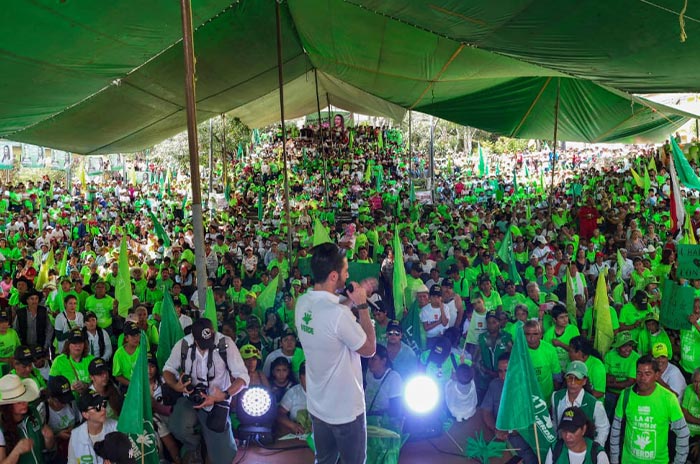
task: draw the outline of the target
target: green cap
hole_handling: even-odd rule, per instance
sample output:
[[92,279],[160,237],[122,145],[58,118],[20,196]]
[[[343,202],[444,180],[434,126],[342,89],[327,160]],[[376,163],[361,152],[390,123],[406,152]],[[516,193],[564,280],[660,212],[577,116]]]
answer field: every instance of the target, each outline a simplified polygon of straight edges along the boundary
[[567,367],[565,375],[574,375],[576,378],[581,379],[588,377],[588,370],[586,365],[581,361],[571,361]]
[[615,335],[614,341],[611,348],[615,349],[619,348],[629,343],[637,344],[637,342],[633,339],[630,331],[621,331]]

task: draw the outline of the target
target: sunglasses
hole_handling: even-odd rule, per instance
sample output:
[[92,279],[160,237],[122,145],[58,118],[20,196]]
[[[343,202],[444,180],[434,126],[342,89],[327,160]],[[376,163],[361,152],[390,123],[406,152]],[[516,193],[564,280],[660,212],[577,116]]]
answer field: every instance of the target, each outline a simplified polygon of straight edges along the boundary
[[93,410],[97,412],[100,412],[102,409],[107,407],[107,401],[102,401],[104,402],[99,403],[93,407],[91,407],[87,408],[87,411]]
[[402,335],[401,334],[401,332],[397,331],[390,331],[386,332],[387,335],[398,336]]

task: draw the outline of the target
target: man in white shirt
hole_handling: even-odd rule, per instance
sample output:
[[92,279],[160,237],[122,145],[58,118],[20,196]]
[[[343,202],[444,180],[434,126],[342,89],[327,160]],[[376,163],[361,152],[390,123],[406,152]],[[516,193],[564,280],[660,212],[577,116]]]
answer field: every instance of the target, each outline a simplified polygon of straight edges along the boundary
[[669,362],[667,346],[663,343],[660,342],[653,345],[652,350],[652,356],[658,360],[660,376],[658,383],[665,388],[673,392],[678,398],[680,402],[683,398],[684,392],[687,386],[684,376],[678,367]]
[[[373,284],[366,281],[361,284],[351,283],[353,291],[347,291],[348,300],[342,305],[336,291],[344,288],[348,275],[348,262],[336,244],[326,243],[315,247],[310,264],[315,283],[313,290],[302,295],[296,302],[295,320],[306,358],[307,403],[313,426],[314,441],[316,446],[316,464],[335,464],[339,458],[344,464],[365,464],[367,443],[364,394],[360,358],[373,356],[376,349],[376,339],[367,302],[368,287]],[[359,325],[353,311],[346,304],[353,305],[359,319]]]

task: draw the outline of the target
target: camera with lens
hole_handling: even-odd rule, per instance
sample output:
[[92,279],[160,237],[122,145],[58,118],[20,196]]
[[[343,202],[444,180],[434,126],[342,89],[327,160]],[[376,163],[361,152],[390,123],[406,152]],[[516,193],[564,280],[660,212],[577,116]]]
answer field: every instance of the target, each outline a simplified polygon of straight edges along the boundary
[[[201,394],[206,394],[208,389],[207,385],[203,383],[200,383],[193,386],[191,384],[187,386],[185,392],[188,396],[189,400],[193,402],[196,405],[200,405],[205,401],[205,397]],[[191,376],[185,374],[182,378],[182,383],[186,383],[191,381]]]

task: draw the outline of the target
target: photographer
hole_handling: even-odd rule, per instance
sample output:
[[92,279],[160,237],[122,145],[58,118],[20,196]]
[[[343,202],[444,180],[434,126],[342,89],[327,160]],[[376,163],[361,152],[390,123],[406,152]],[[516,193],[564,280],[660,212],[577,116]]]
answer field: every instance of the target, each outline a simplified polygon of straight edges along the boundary
[[230,338],[215,331],[210,320],[202,318],[194,322],[191,333],[175,344],[164,367],[163,376],[166,383],[173,389],[183,395],[175,404],[170,420],[171,433],[182,443],[187,455],[185,461],[201,462],[200,449],[200,438],[193,432],[198,422],[212,463],[231,463],[236,456],[237,448],[234,440],[229,417],[230,399],[250,383],[246,367],[234,342]]

